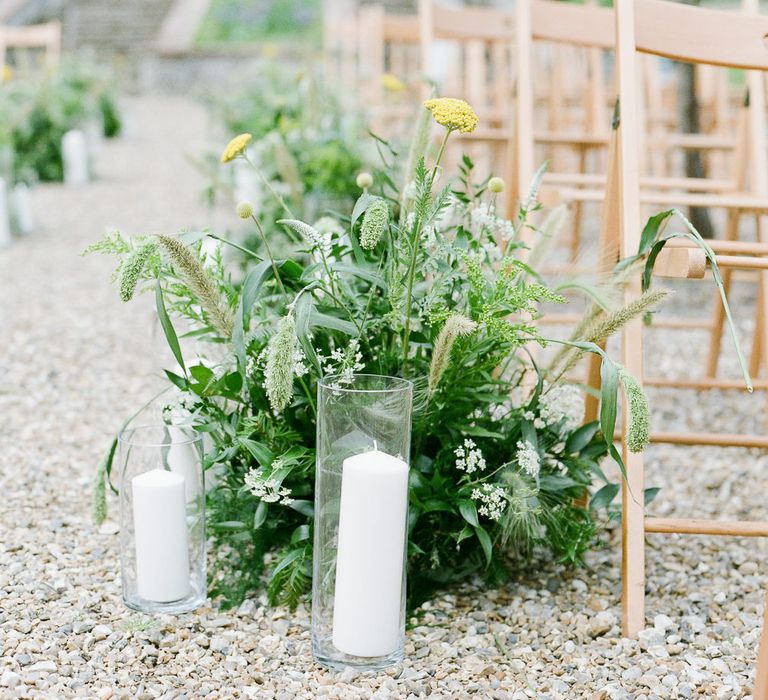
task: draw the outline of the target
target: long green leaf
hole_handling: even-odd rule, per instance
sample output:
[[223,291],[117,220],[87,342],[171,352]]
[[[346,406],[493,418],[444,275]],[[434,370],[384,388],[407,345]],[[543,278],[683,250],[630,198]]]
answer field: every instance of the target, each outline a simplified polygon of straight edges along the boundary
[[491,538],[487,531],[482,526],[477,526],[473,528],[484,553],[486,561],[486,568],[491,564],[493,557],[493,547]]
[[155,294],[157,312],[159,320],[169,346],[176,360],[186,376],[187,372],[178,339],[165,307],[159,278],[156,283]]
[[[658,255],[668,240],[679,237],[687,238],[703,250],[710,264],[714,280],[717,287],[735,349],[747,390],[751,393],[753,388],[747,365],[743,354],[720,272],[716,260],[714,252],[687,218],[678,209],[671,209],[657,215],[651,219],[644,229],[638,254],[635,258],[648,255],[643,275],[643,289],[650,287],[653,268]],[[686,226],[687,232],[683,233],[673,233],[663,238],[659,238],[663,229],[662,224],[674,215],[678,216]]]
[[311,316],[314,310],[314,302],[311,295],[307,294],[301,294],[298,299],[294,307],[294,315],[296,326],[296,334],[300,344],[306,356],[313,365],[319,374],[322,372],[320,364],[310,338],[311,322]]
[[621,455],[615,447],[614,438],[618,400],[618,390],[619,384],[617,367],[604,350],[594,343],[579,341],[572,341],[556,339],[546,339],[550,342],[575,347],[584,351],[600,355],[602,360],[601,369],[601,383],[600,392],[601,402],[600,425],[604,442],[611,456],[620,468],[622,474],[626,479],[626,470]]
[[337,330],[351,336],[357,336],[358,330],[353,323],[336,317],[313,310],[310,316],[310,323],[311,327],[320,327],[328,329]]
[[464,519],[471,525],[475,527],[479,526],[478,514],[475,502],[470,499],[463,499],[459,501],[459,510]]

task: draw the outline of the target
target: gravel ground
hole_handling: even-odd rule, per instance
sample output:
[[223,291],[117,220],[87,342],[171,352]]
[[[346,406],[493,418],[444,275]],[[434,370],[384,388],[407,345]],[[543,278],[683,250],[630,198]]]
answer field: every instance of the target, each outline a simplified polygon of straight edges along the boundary
[[[620,638],[619,533],[609,531],[605,548],[592,552],[587,569],[570,573],[549,562],[536,565],[503,588],[484,592],[469,584],[437,598],[411,619],[405,666],[377,677],[332,674],[312,664],[307,610],[269,609],[262,599],[249,600],[237,611],[224,614],[210,607],[185,616],[148,618],[126,610],[120,599],[117,527],[113,521],[95,530],[88,516],[89,485],[94,466],[121,420],[143,403],[158,381],[158,345],[152,334],[150,302],[122,306],[109,282],[109,261],[78,256],[111,223],[130,233],[212,223],[197,197],[202,184],[184,156],[200,147],[207,129],[203,112],[187,101],[144,97],[132,104],[138,126],[136,139],[105,145],[99,157],[100,181],[74,192],[55,185],[34,193],[42,231],[0,253],[2,348],[0,355],[0,487],[0,697],[5,698],[367,698],[632,698],[749,698],[760,628],[766,547],[762,540],[691,538],[655,535],[648,539],[647,628],[636,641]],[[766,518],[765,492],[753,485],[766,466],[766,456],[755,450],[656,447],[648,453],[648,484],[664,488],[649,510],[658,515]],[[679,393],[655,391],[652,395],[657,417],[675,425],[763,430],[764,398],[731,392]],[[688,371],[700,358],[705,336],[691,331],[685,340],[657,329],[649,353],[652,363],[666,345],[675,342],[658,371]],[[710,298],[704,290],[679,295],[674,306]],[[736,293],[747,300],[750,290],[746,285]]]

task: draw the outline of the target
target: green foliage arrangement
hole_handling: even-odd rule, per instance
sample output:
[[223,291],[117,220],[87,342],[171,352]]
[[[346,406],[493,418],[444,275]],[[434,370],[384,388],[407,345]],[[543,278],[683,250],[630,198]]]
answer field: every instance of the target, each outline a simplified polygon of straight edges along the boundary
[[[409,162],[386,178],[375,177],[347,214],[337,215],[322,229],[298,219],[283,202],[279,221],[270,220],[247,202],[238,207],[238,215],[251,217],[261,237],[263,256],[236,246],[251,259],[244,278],[234,282],[219,254],[206,258],[200,243],[209,232],[128,238],[113,232],[89,250],[117,255],[120,293],[125,301],[142,289],[154,292],[159,320],[178,366],[165,372],[177,395],[167,406],[168,418],[191,423],[211,439],[205,463],[219,478],[209,493],[209,524],[215,552],[211,593],[229,607],[266,584],[271,602],[296,606],[308,589],[311,574],[316,386],[319,377],[338,374],[343,382],[359,371],[413,379],[415,387],[409,521],[409,597],[417,603],[437,587],[477,574],[498,582],[511,564],[543,550],[571,565],[580,565],[598,530],[596,509],[616,493],[598,464],[608,452],[621,464],[613,443],[619,386],[623,380],[631,392],[635,450],[646,446],[647,406],[636,382],[583,334],[574,335],[549,367],[537,366],[530,348],[549,344],[537,324],[543,304],[565,304],[565,299],[545,285],[525,260],[538,231],[533,226],[536,184],[513,222],[497,215],[496,200],[504,185],[500,179],[475,181],[473,163],[465,157],[455,178],[440,171],[440,158],[453,131],[471,131],[478,120],[467,103],[438,99],[423,111]],[[582,391],[571,384],[561,366],[583,352],[599,353],[604,361],[600,421],[583,425]],[[219,362],[188,357],[177,329],[183,321],[189,337],[215,344]],[[660,298],[652,297],[628,310],[590,312],[590,320],[611,313],[615,320],[596,342],[619,329],[626,320],[648,311]],[[96,475],[95,516],[102,517],[114,446]],[[437,159],[428,159],[427,134],[432,115],[446,130]],[[222,161],[242,160],[251,139],[245,133],[229,143]],[[272,250],[280,237],[293,254],[274,258]],[[595,486],[601,487],[591,507],[584,507],[582,497]]]
[[244,3],[237,0],[213,0],[198,32],[195,43],[199,46],[248,43],[266,40],[272,41],[308,39],[319,39],[321,3],[317,0],[258,0],[254,2]]
[[63,167],[61,147],[62,135],[73,128],[85,128],[90,121],[103,124],[103,135],[109,138],[119,135],[121,122],[109,74],[94,64],[81,61],[71,61],[63,64],[59,70],[36,80],[32,79],[13,81],[0,85],[0,144],[9,147],[13,154],[10,174],[13,182],[63,181]]
[[[264,195],[257,204],[265,221],[275,220],[285,213],[277,199],[270,196],[269,190],[279,193],[297,217],[312,223],[330,209],[338,211],[349,210],[360,193],[354,178],[355,173],[372,168],[376,160],[376,150],[370,139],[365,139],[364,121],[356,112],[344,112],[335,96],[324,89],[311,71],[295,74],[270,64],[256,81],[243,81],[248,85],[227,92],[226,96],[212,100],[215,115],[229,133],[251,133],[255,139],[247,155],[257,168]],[[211,156],[201,164],[209,179],[205,194],[211,204],[227,184],[231,189],[235,172],[231,167],[223,177],[219,172],[218,158]]]

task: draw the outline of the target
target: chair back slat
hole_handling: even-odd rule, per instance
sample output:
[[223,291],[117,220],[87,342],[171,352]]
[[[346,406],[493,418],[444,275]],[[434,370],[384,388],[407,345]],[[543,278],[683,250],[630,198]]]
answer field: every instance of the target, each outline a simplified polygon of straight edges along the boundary
[[768,16],[753,15],[731,11],[707,9],[663,0],[635,0],[635,45],[638,51],[685,62],[709,64],[734,68],[768,70]]
[[531,5],[531,31],[534,39],[585,47],[592,47],[613,50],[615,45],[615,30],[613,12],[610,8],[605,8],[594,5],[574,5],[554,0],[532,0]]
[[510,41],[513,36],[513,17],[510,12],[489,8],[454,8],[435,5],[432,17],[434,38],[459,41],[478,40],[489,42],[500,41]]
[[383,31],[385,41],[393,43],[412,44],[418,44],[420,38],[418,22],[415,16],[411,15],[392,15],[384,13],[383,18]]

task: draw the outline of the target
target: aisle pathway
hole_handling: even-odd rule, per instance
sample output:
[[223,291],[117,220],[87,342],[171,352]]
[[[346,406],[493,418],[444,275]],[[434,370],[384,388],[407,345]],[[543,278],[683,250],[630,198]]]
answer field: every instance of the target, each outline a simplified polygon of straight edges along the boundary
[[[91,524],[88,505],[92,472],[120,421],[144,402],[157,378],[149,299],[123,306],[110,282],[111,260],[78,255],[111,224],[131,234],[207,224],[209,215],[200,203],[201,180],[187,160],[206,140],[206,117],[201,108],[186,100],[143,98],[132,103],[138,121],[136,139],[106,144],[99,157],[101,181],[77,191],[49,185],[34,194],[42,231],[0,254],[0,697],[59,698],[350,698],[612,698],[743,698],[750,685],[765,582],[765,543],[757,541],[653,538],[649,552],[648,628],[637,642],[620,638],[618,552],[614,531],[609,548],[590,554],[588,570],[569,572],[549,563],[497,591],[484,592],[466,586],[425,605],[408,634],[406,668],[375,678],[338,677],[315,667],[310,656],[307,610],[268,609],[259,598],[228,614],[209,609],[176,618],[148,618],[128,612],[121,601],[115,517],[98,530]],[[657,514],[711,515],[724,503],[727,516],[756,517],[765,514],[764,487],[754,488],[767,462],[764,455],[743,450],[656,449],[650,455],[649,484],[667,487],[653,508]],[[757,415],[764,405],[714,394],[682,408],[676,397],[656,396],[670,421],[684,415],[703,425]]]

